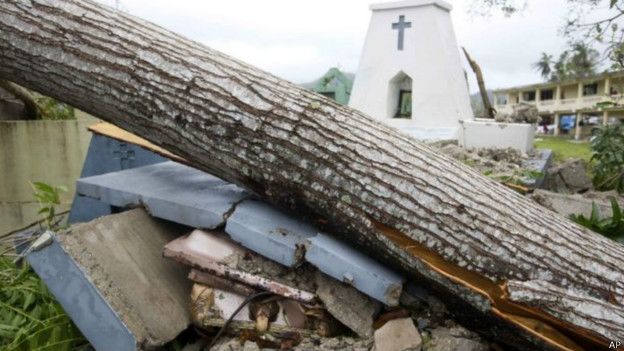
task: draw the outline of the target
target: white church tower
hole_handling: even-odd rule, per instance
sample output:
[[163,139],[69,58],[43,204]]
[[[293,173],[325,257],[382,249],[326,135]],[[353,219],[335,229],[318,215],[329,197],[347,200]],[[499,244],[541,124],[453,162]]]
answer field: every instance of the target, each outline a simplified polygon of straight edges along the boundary
[[371,5],[372,15],[355,80],[349,105],[375,118],[379,119],[420,139],[457,139],[460,126],[459,121],[473,118],[467,85],[460,59],[460,54],[450,17],[451,5],[441,0],[407,0],[403,1],[380,3]]

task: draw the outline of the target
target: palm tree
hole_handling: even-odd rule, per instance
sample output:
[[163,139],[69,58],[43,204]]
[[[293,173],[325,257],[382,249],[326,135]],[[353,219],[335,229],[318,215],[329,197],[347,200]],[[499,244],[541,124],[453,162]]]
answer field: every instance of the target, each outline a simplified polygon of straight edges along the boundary
[[595,49],[591,48],[582,42],[578,42],[571,45],[571,56],[569,62],[571,72],[574,78],[581,78],[593,75],[595,73],[600,54]]
[[550,79],[552,71],[551,66],[553,62],[552,59],[552,55],[550,55],[544,52],[542,52],[541,57],[538,61],[533,64],[533,68],[540,73],[540,74],[543,78],[547,80]]

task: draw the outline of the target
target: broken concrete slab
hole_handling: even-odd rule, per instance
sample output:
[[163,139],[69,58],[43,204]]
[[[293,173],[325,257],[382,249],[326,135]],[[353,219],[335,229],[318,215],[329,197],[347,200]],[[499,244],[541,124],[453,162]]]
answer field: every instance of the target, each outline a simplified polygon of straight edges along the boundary
[[113,350],[127,351],[136,350],[137,341],[134,336],[107,302],[99,293],[97,289],[84,274],[80,266],[72,259],[55,238],[51,244],[43,249],[29,253],[27,259],[32,268],[43,281],[81,332],[95,349],[104,350],[109,348]]
[[328,275],[348,284],[367,295],[387,305],[392,306],[398,305],[404,279],[403,277],[349,246],[345,243],[322,233],[308,239],[308,248],[305,256],[306,260]]
[[[382,351],[420,351],[422,346],[422,339],[411,318],[403,318],[399,319],[390,320],[377,330],[376,330],[374,335],[375,345],[375,350]],[[457,349],[450,348],[446,350],[455,350]]]
[[152,215],[190,226],[209,229],[225,224],[225,231],[236,241],[256,252],[286,266],[298,266],[303,260],[307,244],[312,246],[308,261],[324,272],[342,281],[346,281],[362,292],[390,306],[397,305],[403,279],[393,272],[349,246],[318,232],[314,227],[262,202],[243,199],[249,194],[242,189],[199,171],[173,162],[163,163],[78,180],[77,192],[119,207],[144,204]]
[[307,238],[315,236],[318,232],[314,227],[302,221],[294,219],[281,211],[263,202],[252,200],[246,200],[237,205],[232,215],[228,218],[225,230],[231,238],[246,247],[281,264],[292,267],[302,262],[305,251],[304,246]]
[[88,223],[74,225],[67,231],[58,233],[52,244],[27,255],[29,263],[46,284],[81,331],[95,348],[101,350],[131,350],[156,348],[173,339],[190,324],[187,271],[184,267],[172,264],[161,256],[162,245],[187,230],[176,225],[153,219],[142,208],[104,217]]
[[77,180],[77,193],[117,207],[128,207],[144,205],[153,216],[197,228],[215,228],[224,224],[226,215],[232,210],[234,205],[248,196],[247,192],[241,188],[193,168],[171,161],[81,179]]
[[[310,303],[316,300],[311,288],[307,291],[296,288],[273,279],[278,279],[291,273],[287,268],[245,249],[230,239],[225,233],[212,231],[194,230],[191,234],[177,239],[165,245],[163,252],[164,256],[218,276],[234,280],[262,290],[266,290],[282,296],[306,303]],[[271,274],[263,274],[263,270],[267,271]]]
[[581,159],[570,159],[559,165],[550,168],[547,171],[544,182],[544,188],[553,191],[560,193],[575,193],[587,191],[593,188],[592,182],[588,175],[587,162]]
[[369,298],[350,286],[340,282],[321,273],[317,273],[316,280],[318,287],[316,291],[319,298],[323,303],[328,312],[342,323],[361,337],[369,337],[373,335],[373,317],[381,308],[381,304]]
[[609,197],[615,198],[618,202],[621,208],[624,208],[624,198],[615,192],[588,192],[581,194],[564,194],[538,189],[536,189],[531,196],[535,201],[548,208],[567,217],[573,214],[575,215],[582,214],[589,219],[591,215],[593,204],[595,204],[600,218],[611,217],[613,214],[611,203]]

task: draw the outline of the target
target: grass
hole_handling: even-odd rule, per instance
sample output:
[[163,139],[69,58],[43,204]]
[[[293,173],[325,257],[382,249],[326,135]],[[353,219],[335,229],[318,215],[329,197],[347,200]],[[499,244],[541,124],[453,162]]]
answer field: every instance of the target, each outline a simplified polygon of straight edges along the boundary
[[576,141],[568,138],[554,137],[541,137],[536,139],[534,144],[536,148],[544,148],[553,150],[554,161],[558,163],[570,158],[580,158],[589,162],[591,157],[590,145],[588,141]]
[[0,349],[10,351],[34,350],[65,351],[84,350],[88,344],[85,340],[42,281],[26,264],[16,265],[9,256],[0,256]]

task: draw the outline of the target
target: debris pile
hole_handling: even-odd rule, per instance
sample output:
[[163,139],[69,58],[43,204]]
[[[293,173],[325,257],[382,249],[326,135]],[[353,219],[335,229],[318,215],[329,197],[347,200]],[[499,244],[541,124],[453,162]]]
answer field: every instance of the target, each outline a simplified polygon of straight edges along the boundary
[[527,165],[528,161],[537,156],[535,151],[529,154],[524,154],[512,148],[492,148],[470,149],[465,149],[455,144],[451,143],[440,147],[442,152],[454,158],[471,167],[475,168],[478,172],[496,179],[510,178],[515,177],[528,176],[531,172],[536,171]]
[[[301,350],[440,350],[447,345],[471,345],[468,351],[488,348],[489,344],[458,325],[433,293],[355,248],[295,217],[259,200],[243,189],[207,174],[175,162],[168,161],[119,171],[114,169],[81,178],[77,183],[81,218],[87,223],[76,223],[65,231],[50,236],[25,256],[94,348],[98,350],[147,350],[157,348],[191,334],[196,336],[187,342],[189,349],[232,350],[284,349]],[[501,159],[515,158],[503,150]],[[99,147],[108,147],[111,143],[98,143]],[[481,153],[479,157],[495,157]],[[106,163],[98,165],[106,171]]]
[[513,105],[513,110],[510,114],[504,113],[497,113],[495,116],[495,121],[505,123],[527,123],[534,124],[539,123],[541,119],[538,113],[538,109],[532,104],[524,102],[520,102],[520,103]]

